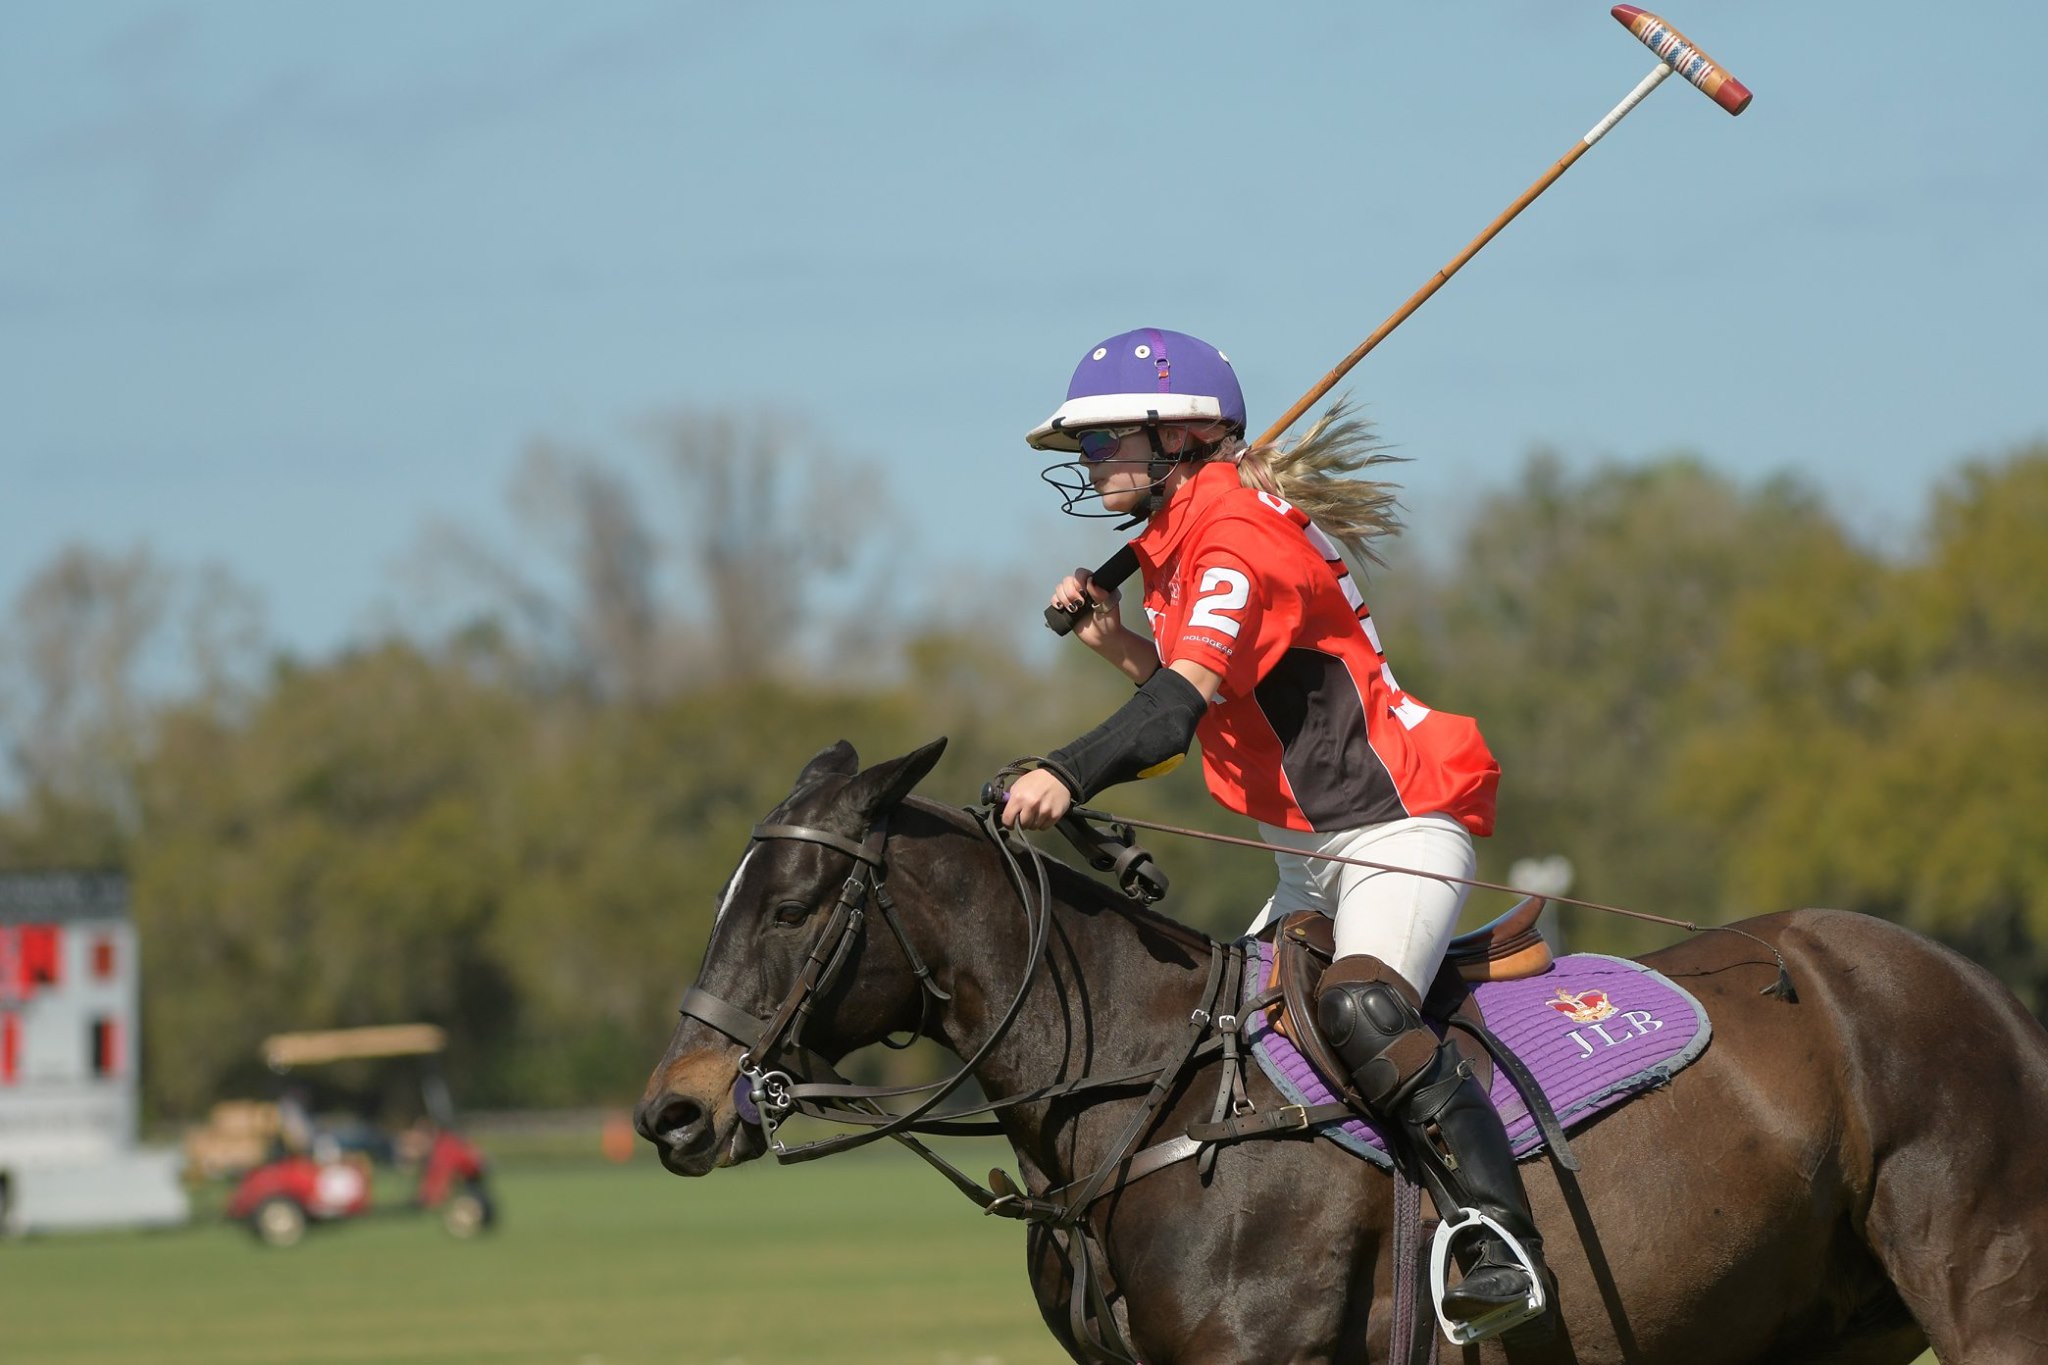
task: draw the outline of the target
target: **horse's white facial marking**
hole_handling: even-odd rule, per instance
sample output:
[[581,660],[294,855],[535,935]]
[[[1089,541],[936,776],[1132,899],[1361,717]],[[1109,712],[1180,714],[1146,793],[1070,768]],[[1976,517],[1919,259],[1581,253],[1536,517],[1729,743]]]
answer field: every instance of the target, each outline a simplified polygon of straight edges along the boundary
[[714,930],[723,919],[735,900],[738,889],[744,877],[747,864],[759,849],[759,844],[754,844],[748,850],[729,882],[714,919]]

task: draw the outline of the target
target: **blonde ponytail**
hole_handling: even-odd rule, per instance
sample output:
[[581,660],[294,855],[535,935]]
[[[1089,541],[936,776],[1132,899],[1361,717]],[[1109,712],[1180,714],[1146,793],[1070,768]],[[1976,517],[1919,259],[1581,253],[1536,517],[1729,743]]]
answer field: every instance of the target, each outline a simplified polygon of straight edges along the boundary
[[1339,399],[1305,433],[1285,446],[1244,447],[1233,442],[1219,457],[1236,460],[1242,485],[1280,497],[1299,509],[1349,554],[1356,570],[1366,563],[1385,565],[1372,542],[1400,531],[1396,487],[1391,483],[1351,477],[1361,471],[1399,460],[1377,441],[1368,420],[1350,415],[1349,397]]

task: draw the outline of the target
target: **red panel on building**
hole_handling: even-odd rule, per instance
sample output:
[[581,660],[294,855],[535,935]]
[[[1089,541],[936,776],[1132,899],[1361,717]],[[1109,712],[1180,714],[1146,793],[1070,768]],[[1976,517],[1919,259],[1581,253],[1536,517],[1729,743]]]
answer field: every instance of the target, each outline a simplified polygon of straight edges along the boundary
[[0,1084],[14,1084],[18,1076],[20,1049],[19,1017],[11,1013],[0,1014]]
[[91,1039],[92,1070],[94,1075],[103,1077],[119,1074],[122,1068],[120,1020],[110,1016],[102,1016],[93,1021]]
[[116,959],[114,942],[110,936],[100,935],[93,940],[91,952],[91,969],[95,979],[106,980],[114,976]]
[[22,976],[30,987],[56,985],[61,981],[61,930],[58,926],[29,924],[19,928],[19,955]]

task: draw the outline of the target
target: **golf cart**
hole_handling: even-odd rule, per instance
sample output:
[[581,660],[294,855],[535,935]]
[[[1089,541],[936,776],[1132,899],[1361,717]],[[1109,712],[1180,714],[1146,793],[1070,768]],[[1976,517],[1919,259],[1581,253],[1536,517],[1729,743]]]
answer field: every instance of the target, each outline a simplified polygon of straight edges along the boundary
[[483,1153],[456,1131],[452,1100],[435,1060],[446,1044],[443,1030],[432,1025],[411,1024],[276,1035],[264,1041],[264,1058],[273,1071],[286,1075],[319,1066],[397,1058],[414,1059],[420,1114],[412,1130],[396,1139],[315,1124],[309,1083],[290,1084],[281,1102],[278,1152],[242,1177],[225,1208],[229,1220],[245,1222],[260,1241],[277,1248],[298,1243],[309,1224],[365,1216],[373,1211],[371,1165],[376,1156],[401,1157],[419,1167],[411,1200],[376,1212],[436,1212],[449,1234],[466,1238],[491,1225],[495,1211],[487,1186]]

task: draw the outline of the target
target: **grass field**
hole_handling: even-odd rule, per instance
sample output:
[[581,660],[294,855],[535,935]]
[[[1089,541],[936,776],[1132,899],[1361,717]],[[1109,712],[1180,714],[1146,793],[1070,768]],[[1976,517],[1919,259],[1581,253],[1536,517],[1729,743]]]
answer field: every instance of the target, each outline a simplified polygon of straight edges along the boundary
[[495,1174],[503,1218],[497,1231],[468,1243],[452,1241],[433,1219],[395,1216],[315,1230],[296,1249],[265,1250],[239,1228],[204,1222],[176,1232],[58,1236],[0,1244],[0,1360],[9,1365],[296,1365],[301,1362],[530,1362],[536,1365],[786,1365],[796,1361],[854,1365],[1053,1365],[1064,1360],[1027,1296],[1020,1224],[986,1218],[922,1164],[892,1147],[784,1169],[764,1163],[686,1183],[664,1174],[642,1150],[625,1166],[539,1155],[501,1159]]
[[503,1159],[495,1173],[503,1221],[494,1233],[467,1243],[452,1241],[432,1219],[393,1217],[313,1230],[296,1249],[268,1251],[240,1229],[215,1223],[172,1232],[57,1236],[0,1244],[0,1360],[12,1364],[120,1362],[124,1365],[267,1365],[274,1362],[546,1362],[550,1365],[635,1365],[642,1362],[773,1365],[789,1362],[930,1362],[934,1365],[1048,1365],[1062,1360],[1026,1292],[1020,1224],[986,1218],[921,1163],[892,1148],[789,1169],[760,1165],[685,1183],[665,1174],[644,1154],[617,1168],[593,1161]]

